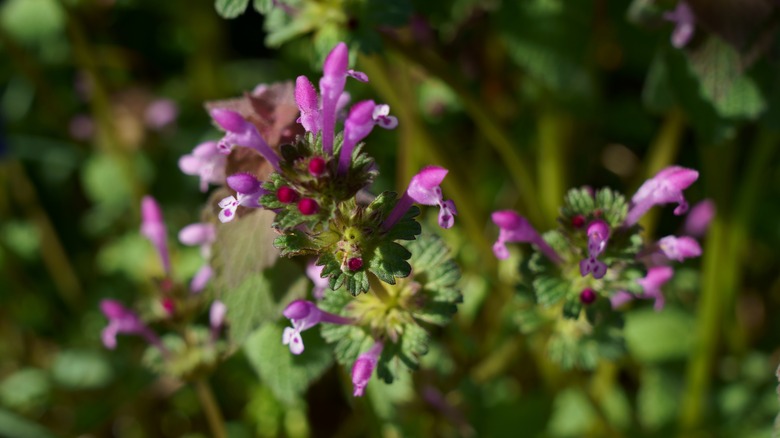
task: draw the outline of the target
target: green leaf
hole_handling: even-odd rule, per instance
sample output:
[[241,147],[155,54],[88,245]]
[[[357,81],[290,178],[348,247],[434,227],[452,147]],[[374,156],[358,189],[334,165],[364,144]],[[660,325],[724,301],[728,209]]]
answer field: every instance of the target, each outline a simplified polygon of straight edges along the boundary
[[651,431],[656,431],[669,424],[675,419],[678,412],[682,383],[669,374],[657,368],[650,367],[641,372],[640,385],[637,395],[637,410],[638,418],[643,427]]
[[764,110],[766,105],[760,92],[753,81],[744,72],[740,55],[731,45],[714,35],[709,35],[705,42],[689,53],[689,60],[691,68],[698,78],[704,98],[711,102],[721,117],[754,119]]
[[382,242],[376,249],[371,256],[368,269],[383,281],[389,284],[395,284],[395,277],[407,277],[411,272],[411,267],[407,261],[411,257],[411,253],[405,248],[399,244],[394,242]]
[[316,246],[305,232],[298,230],[290,230],[275,239],[273,244],[275,248],[280,250],[282,256],[287,257],[302,255],[313,254],[317,252]]
[[246,9],[249,3],[249,0],[215,0],[215,8],[218,14],[224,18],[229,19],[235,18],[242,14]]
[[12,373],[0,383],[0,401],[6,406],[22,411],[27,411],[41,408],[48,403],[51,390],[49,381],[46,373],[42,370],[34,368],[25,368]]
[[230,325],[229,335],[234,342],[241,344],[250,333],[265,322],[278,320],[285,306],[294,299],[305,297],[308,287],[308,283],[299,266],[291,261],[282,259],[273,268],[248,276],[241,285],[225,294],[223,301],[228,308],[227,319]]
[[0,436],[19,438],[52,438],[56,436],[44,427],[25,418],[4,409],[0,409]]
[[276,233],[272,230],[271,225],[275,216],[271,211],[256,209],[250,213],[235,220],[217,227],[217,237],[213,247],[214,254],[212,261],[215,271],[214,283],[217,290],[223,293],[228,293],[242,285],[248,277],[252,276],[274,265],[278,258],[278,252],[273,249],[273,243]]
[[317,333],[317,330],[309,330],[302,333],[305,349],[301,355],[295,355],[290,352],[288,347],[282,344],[282,336],[283,330],[280,326],[273,324],[266,324],[250,336],[244,346],[244,351],[251,365],[260,377],[264,384],[268,386],[279,400],[287,404],[293,404],[299,401],[310,384],[316,380],[332,365],[333,355]]
[[112,370],[104,355],[94,351],[65,350],[58,354],[52,366],[51,372],[53,380],[58,384],[66,388],[78,390],[100,388],[109,383],[113,376]]
[[556,304],[561,300],[566,297],[569,291],[569,283],[555,277],[543,276],[534,279],[532,283],[534,292],[539,305],[545,307],[550,307]]
[[654,363],[677,359],[682,359],[688,356],[694,343],[694,322],[692,317],[683,311],[668,307],[662,312],[656,312],[652,309],[640,309],[626,314],[625,337],[628,349],[639,361]]
[[274,0],[253,0],[253,7],[258,13],[265,14],[271,11],[274,6]]

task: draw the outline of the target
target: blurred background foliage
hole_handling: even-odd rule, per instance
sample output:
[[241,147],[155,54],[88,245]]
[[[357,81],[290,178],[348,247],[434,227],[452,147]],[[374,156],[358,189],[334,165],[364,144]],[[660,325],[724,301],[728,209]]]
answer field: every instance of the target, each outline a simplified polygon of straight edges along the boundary
[[[172,245],[178,229],[197,220],[205,200],[194,178],[180,174],[176,161],[201,140],[218,138],[202,102],[236,96],[259,84],[317,75],[324,54],[342,39],[352,47],[356,68],[370,74],[369,85],[350,88],[354,99],[372,98],[389,103],[400,121],[398,130],[373,134],[369,147],[383,171],[376,190],[400,189],[422,165],[434,163],[452,170],[443,188],[459,205],[458,225],[443,235],[463,266],[465,303],[417,372],[389,386],[374,381],[366,398],[354,400],[342,383],[346,370],[325,364],[290,375],[313,386],[281,387],[268,370],[291,365],[261,362],[250,351],[235,354],[211,379],[231,437],[258,436],[671,436],[768,436],[778,409],[775,371],[780,351],[780,283],[777,248],[780,244],[779,92],[780,6],[769,0],[689,0],[697,21],[693,37],[683,49],[669,42],[674,25],[662,17],[675,6],[672,1],[540,0],[515,1],[239,0],[195,1],[107,0],[7,0],[0,5],[0,340],[0,435],[12,437],[87,436],[209,436],[194,388],[152,374],[141,366],[142,344],[124,337],[115,352],[104,351],[98,336],[105,323],[96,303],[109,296],[129,303],[152,291],[161,272],[153,247],[138,234],[140,198],[151,193],[163,206]],[[701,170],[701,178],[689,192],[689,200],[714,199],[718,212],[704,243],[704,257],[679,269],[664,312],[656,313],[643,302],[626,317],[627,357],[617,362],[601,362],[594,372],[562,371],[550,363],[545,352],[518,331],[511,298],[519,251],[510,262],[497,263],[489,248],[497,232],[487,221],[493,209],[516,208],[543,229],[553,225],[566,188],[611,186],[631,194],[645,178],[673,163]],[[175,278],[189,280],[201,263],[197,248],[173,248]],[[681,222],[666,211],[648,215],[642,223],[651,237],[673,234]],[[267,326],[246,342],[260,348],[277,348],[278,328]]]

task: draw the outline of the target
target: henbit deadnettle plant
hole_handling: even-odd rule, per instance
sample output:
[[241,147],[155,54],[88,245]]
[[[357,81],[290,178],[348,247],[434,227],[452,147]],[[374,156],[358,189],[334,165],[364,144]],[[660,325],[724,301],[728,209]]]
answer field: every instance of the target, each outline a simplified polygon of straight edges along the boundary
[[[222,338],[226,309],[223,303],[217,300],[212,301],[201,293],[213,274],[208,262],[196,273],[188,287],[174,282],[171,276],[171,264],[167,241],[167,229],[158,203],[148,195],[141,202],[141,233],[151,242],[160,258],[165,276],[157,282],[158,288],[148,297],[131,308],[125,307],[121,302],[111,299],[103,299],[99,306],[109,323],[102,332],[102,341],[106,348],[113,349],[117,346],[116,336],[120,334],[141,336],[149,345],[144,358],[145,364],[154,371],[185,380],[194,380],[207,375],[227,352],[227,345]],[[208,259],[215,236],[214,224],[196,223],[183,228],[179,234],[180,241],[185,245],[200,246],[202,255]],[[209,328],[197,325],[194,321],[209,305]],[[159,337],[150,324],[162,325],[169,329],[167,333]]]
[[[681,216],[689,210],[682,192],[698,179],[698,171],[671,165],[642,185],[628,204],[623,196],[607,187],[594,192],[591,188],[573,189],[566,195],[559,220],[559,228],[540,235],[525,218],[512,211],[496,211],[492,217],[500,232],[493,249],[499,260],[509,257],[507,242],[531,243],[535,252],[521,264],[522,281],[520,299],[522,309],[517,317],[522,331],[545,337],[551,357],[565,367],[592,368],[600,358],[615,358],[623,352],[621,306],[637,298],[655,300],[655,310],[661,310],[666,302],[661,288],[672,278],[675,270],[667,264],[702,255],[699,243],[691,236],[666,236],[655,242],[646,242],[637,223],[652,206],[677,202],[674,213]],[[689,228],[701,230],[712,217],[712,208],[710,204],[697,213],[696,223]]]
[[284,331],[282,342],[295,354],[304,353],[302,332],[323,322],[322,336],[335,347],[336,358],[345,365],[353,367],[354,395],[361,395],[374,369],[388,383],[401,364],[413,369],[427,349],[428,335],[422,323],[446,325],[462,296],[455,286],[460,274],[441,241],[432,237],[418,238],[422,230],[415,218],[421,212],[413,203],[439,207],[439,225],[444,228],[452,228],[457,213],[454,202],[444,199],[440,186],[448,171],[440,167],[427,166],[413,177],[404,194],[385,192],[372,199],[366,191],[379,173],[374,161],[364,150],[364,140],[376,126],[391,130],[399,124],[386,105],[367,100],[354,104],[346,114],[341,133],[335,127],[350,98],[344,89],[348,76],[367,83],[367,75],[348,69],[349,54],[346,44],[340,43],[327,55],[319,85],[319,96],[313,84],[304,76],[297,77],[294,96],[301,116],[296,120],[304,129],[300,135],[293,136],[276,150],[269,145],[254,123],[238,112],[225,108],[212,108],[210,113],[216,124],[226,132],[222,140],[202,144],[179,164],[184,172],[200,176],[202,187],[218,178],[225,166],[218,153],[229,154],[232,161],[237,149],[250,149],[258,153],[270,164],[272,171],[262,178],[248,171],[227,175],[226,184],[235,194],[220,200],[218,219],[226,225],[242,213],[240,208],[263,208],[276,213],[272,226],[279,235],[273,243],[283,257],[306,256],[313,259],[306,273],[316,276],[315,302],[299,300],[290,303],[283,313],[293,324]]

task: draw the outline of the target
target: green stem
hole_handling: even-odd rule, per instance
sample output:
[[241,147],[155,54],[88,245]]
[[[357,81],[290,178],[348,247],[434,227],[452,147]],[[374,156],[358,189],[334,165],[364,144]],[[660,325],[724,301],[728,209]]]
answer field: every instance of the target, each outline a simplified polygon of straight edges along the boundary
[[556,109],[551,108],[543,110],[537,121],[538,141],[538,185],[540,193],[541,206],[545,212],[546,225],[554,225],[559,212],[560,204],[563,199],[567,183],[566,179],[565,159],[567,155],[566,149],[572,135],[573,127],[571,119],[564,113]]
[[385,40],[389,46],[395,49],[409,61],[416,63],[443,81],[455,92],[464,108],[480,131],[500,156],[504,164],[509,171],[519,193],[524,213],[533,222],[541,224],[541,217],[535,184],[531,171],[518,152],[519,148],[515,145],[510,136],[506,134],[498,122],[499,118],[489,111],[490,106],[476,98],[471,92],[454,73],[451,64],[440,58],[437,54],[414,45],[402,42],[395,38],[388,36]]
[[200,379],[193,383],[199,398],[200,402],[208,421],[213,437],[218,438],[227,438],[223,417],[212,391],[207,381]]

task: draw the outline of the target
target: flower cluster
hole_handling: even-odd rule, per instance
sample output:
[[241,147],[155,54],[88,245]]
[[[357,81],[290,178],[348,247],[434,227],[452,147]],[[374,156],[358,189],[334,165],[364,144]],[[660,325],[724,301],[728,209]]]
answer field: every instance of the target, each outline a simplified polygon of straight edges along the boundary
[[[605,329],[612,323],[614,328],[620,327],[619,309],[633,299],[653,299],[657,310],[661,310],[666,302],[661,288],[672,278],[674,271],[670,264],[701,255],[701,248],[695,237],[700,236],[713,214],[713,206],[708,202],[696,207],[686,228],[691,235],[663,237],[656,242],[645,243],[638,220],[654,206],[676,202],[675,215],[684,215],[688,210],[688,204],[682,192],[698,179],[698,171],[677,166],[671,166],[661,171],[642,185],[628,204],[623,196],[609,189],[594,191],[589,188],[571,190],[567,195],[561,213],[559,229],[540,235],[525,218],[512,211],[496,211],[491,218],[500,231],[493,249],[497,258],[504,259],[510,256],[506,244],[512,242],[531,243],[536,251],[523,265],[524,280],[532,294],[523,298],[528,305],[518,314],[521,326],[538,328],[545,325],[544,321],[554,325],[549,352],[567,366],[593,366],[600,351],[620,352],[621,339],[617,330]],[[603,348],[610,343],[616,348]],[[565,321],[556,323],[562,315]]]
[[[349,50],[342,42],[326,56],[318,88],[304,75],[296,79],[291,101],[275,101],[276,114],[256,114],[266,106],[254,104],[278,86],[261,86],[246,96],[253,110],[244,112],[237,103],[207,105],[214,123],[224,132],[223,138],[201,144],[178,162],[183,172],[199,176],[203,191],[211,184],[225,184],[230,193],[217,202],[217,220],[225,227],[234,226],[254,208],[273,212],[272,228],[278,235],[273,243],[283,257],[305,256],[309,258],[307,273],[315,279],[314,301],[292,301],[282,313],[293,323],[284,332],[282,341],[296,355],[305,351],[302,333],[322,322],[324,338],[335,345],[338,361],[353,368],[355,395],[361,395],[374,369],[389,383],[397,363],[414,364],[427,349],[427,333],[418,322],[447,323],[461,297],[454,284],[459,274],[439,239],[419,237],[423,227],[414,219],[421,212],[414,204],[439,207],[439,224],[444,229],[454,226],[456,206],[442,194],[441,185],[448,171],[442,167],[428,166],[415,175],[402,195],[387,191],[374,197],[367,191],[379,172],[363,143],[375,127],[394,129],[398,124],[388,105],[365,99],[349,107],[350,97],[345,88],[348,78],[367,83],[367,75],[349,68]],[[292,104],[297,110],[297,126],[284,125],[280,112]],[[415,252],[424,253],[445,268],[433,269],[429,259],[415,257]],[[330,329],[341,327],[337,336]],[[224,275],[216,265],[216,276]]]
[[[138,303],[138,310],[127,307],[117,300],[103,299],[99,307],[109,322],[100,335],[105,348],[114,349],[117,345],[117,335],[138,335],[151,346],[147,353],[147,362],[150,367],[171,375],[187,379],[197,377],[215,366],[220,355],[226,352],[226,345],[220,340],[225,323],[226,307],[220,300],[210,301],[210,327],[206,329],[193,324],[194,319],[201,313],[210,300],[201,293],[213,275],[208,262],[196,273],[188,287],[176,284],[171,277],[171,260],[167,242],[167,229],[158,203],[152,198],[147,196],[141,202],[141,232],[153,245],[160,259],[165,277],[158,282],[159,288],[149,300]],[[183,228],[179,234],[179,240],[185,245],[200,246],[203,257],[208,260],[216,236],[214,224],[196,223]],[[150,327],[150,323],[159,323],[174,327],[174,332],[160,336]]]

